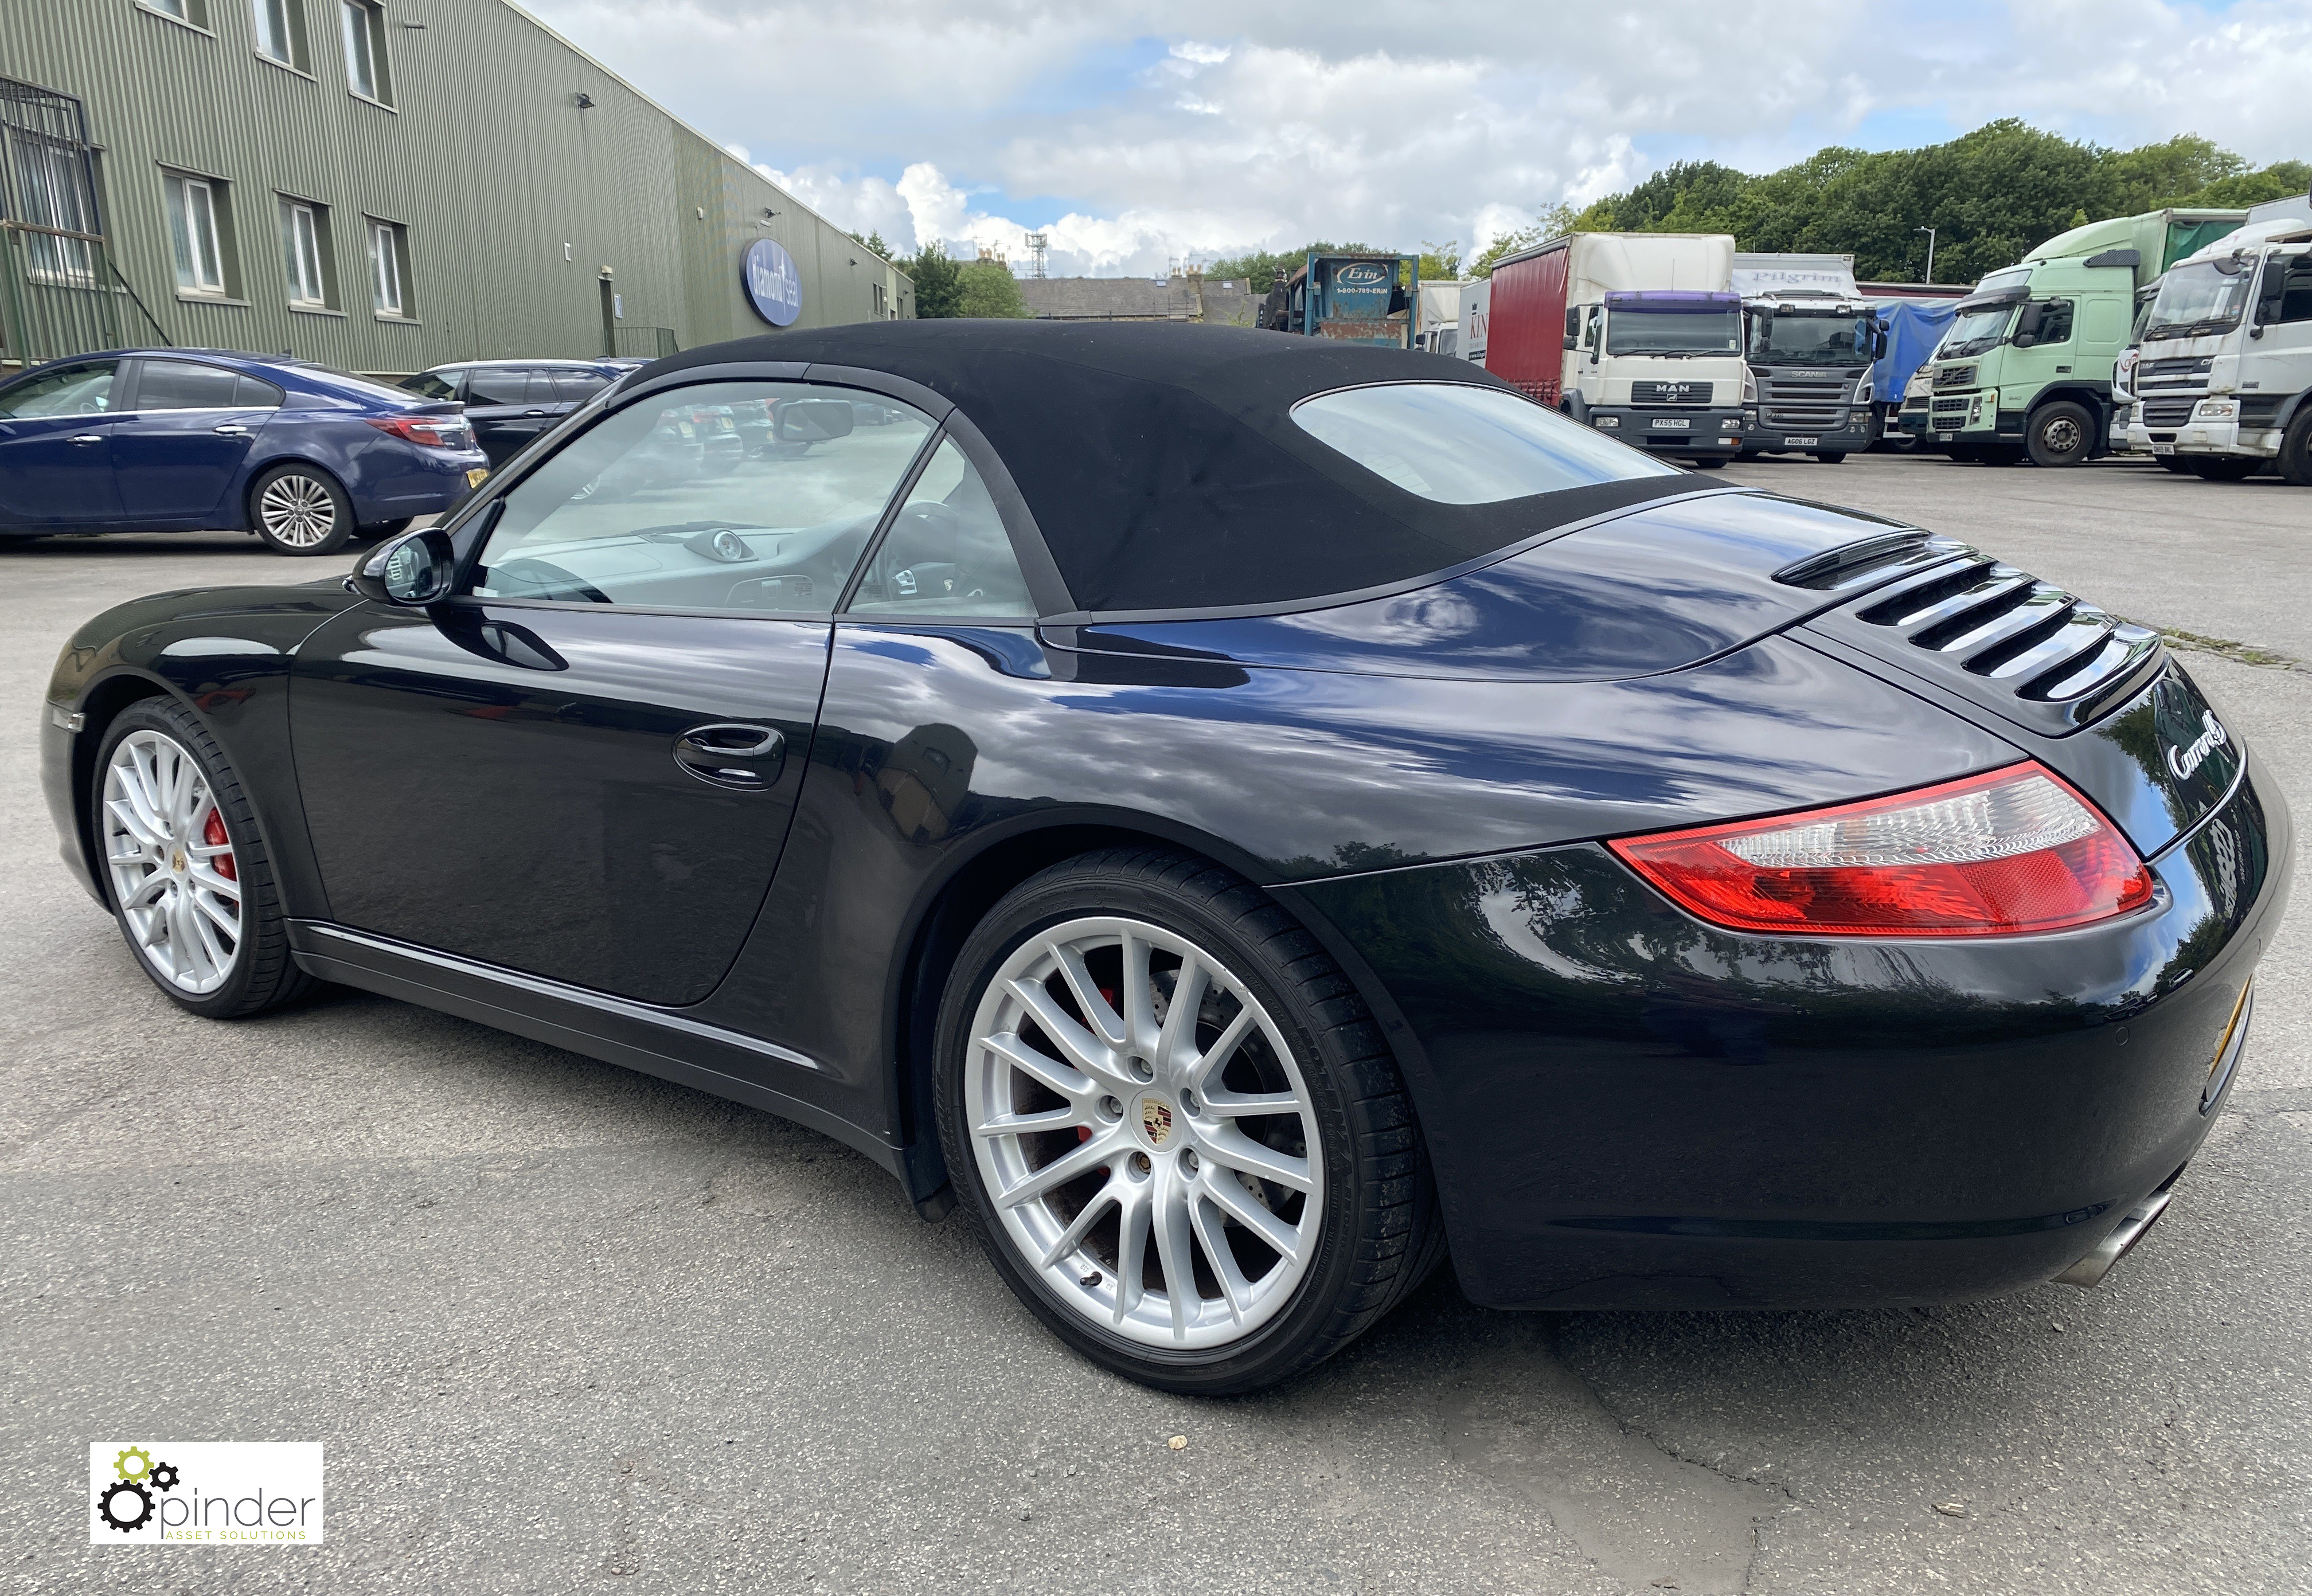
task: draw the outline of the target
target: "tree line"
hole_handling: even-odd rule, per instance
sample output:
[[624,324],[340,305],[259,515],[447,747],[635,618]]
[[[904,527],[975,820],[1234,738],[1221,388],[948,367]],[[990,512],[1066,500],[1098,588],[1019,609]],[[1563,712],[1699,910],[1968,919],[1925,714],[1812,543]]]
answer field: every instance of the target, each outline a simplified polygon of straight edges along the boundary
[[960,263],[951,258],[939,240],[927,241],[914,256],[897,255],[876,231],[863,235],[853,231],[851,238],[908,275],[915,286],[915,316],[920,318],[1025,318],[1030,316],[1016,278],[1003,261],[977,259]]
[[1923,281],[1930,226],[1935,229],[1935,278],[1964,283],[2021,259],[2034,246],[2076,225],[2168,207],[2238,208],[2306,192],[2312,184],[2312,162],[2284,160],[2262,168],[2195,134],[2123,151],[2072,141],[2011,118],[1994,121],[1947,143],[1913,150],[1874,152],[1832,146],[1781,170],[1753,175],[1712,161],[1679,161],[1633,188],[1577,209],[1561,205],[1489,246],[1470,262],[1472,275],[1486,276],[1498,259],[1571,231],[1679,231],[1730,233],[1743,250],[1852,254],[1856,276],[1866,281]]

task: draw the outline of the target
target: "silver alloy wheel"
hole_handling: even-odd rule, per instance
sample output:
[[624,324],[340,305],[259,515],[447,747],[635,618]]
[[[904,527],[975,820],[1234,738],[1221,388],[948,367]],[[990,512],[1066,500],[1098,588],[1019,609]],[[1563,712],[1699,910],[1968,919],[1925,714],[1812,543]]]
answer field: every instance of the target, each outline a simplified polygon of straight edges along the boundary
[[1143,921],[1104,917],[1074,920],[1038,933],[1012,952],[988,983],[975,1017],[964,1072],[964,1110],[981,1179],[1022,1265],[1083,1317],[1143,1345],[1206,1349],[1240,1339],[1283,1309],[1317,1253],[1327,1176],[1308,1087],[1279,1028],[1240,977],[1180,934]]
[[328,484],[313,477],[292,472],[269,482],[258,495],[258,514],[268,536],[285,547],[315,548],[327,540],[336,528],[336,505]]
[[159,976],[189,994],[206,995],[224,984],[241,955],[242,897],[231,841],[198,763],[184,746],[159,732],[137,729],[116,744],[105,772],[101,817],[102,842],[115,899],[138,950]]

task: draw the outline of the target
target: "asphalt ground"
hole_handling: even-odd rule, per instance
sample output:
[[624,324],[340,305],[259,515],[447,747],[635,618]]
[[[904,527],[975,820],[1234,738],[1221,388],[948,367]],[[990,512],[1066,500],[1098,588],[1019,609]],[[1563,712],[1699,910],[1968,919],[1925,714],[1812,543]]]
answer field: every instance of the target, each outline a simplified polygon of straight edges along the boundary
[[[320,574],[337,563],[271,558],[241,536],[68,539],[1,551],[0,781],[0,956],[10,977],[0,991],[0,1580],[22,1592],[76,1590],[1599,1592],[2263,1592],[2312,1589],[2312,992],[2302,911],[2269,950],[2245,1074],[2161,1225],[2094,1292],[2049,1286],[1986,1304],[1894,1312],[1512,1315],[1474,1309],[1444,1273],[1357,1347],[1288,1388],[1225,1403],[1162,1397],[1095,1373],[1037,1328],[955,1225],[924,1225],[884,1174],[828,1140],[756,1112],[429,1012],[339,990],[281,1015],[226,1026],[188,1019],[147,986],[108,920],[65,875],[36,783],[34,713],[53,655],[75,623],[114,600],[167,588]],[[1838,467],[1760,460],[1726,478],[1879,511],[1966,538],[2136,618],[2228,642],[2187,664],[2303,805],[2312,783],[2311,593],[2312,494],[2266,481],[2214,485],[2123,463],[2059,473],[1859,456]],[[325,1442],[328,1542],[318,1549],[88,1547],[86,1445],[120,1436]]]

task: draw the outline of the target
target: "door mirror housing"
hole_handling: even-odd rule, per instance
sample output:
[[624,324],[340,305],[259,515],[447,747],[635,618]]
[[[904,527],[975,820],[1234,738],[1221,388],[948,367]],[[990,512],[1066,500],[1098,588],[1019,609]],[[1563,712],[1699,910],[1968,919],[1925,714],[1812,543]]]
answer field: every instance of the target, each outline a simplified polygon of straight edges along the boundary
[[1874,344],[1874,360],[1884,359],[1887,352],[1888,344],[1888,334],[1884,326],[1880,326],[1875,330]]
[[1573,336],[1566,336],[1563,341],[1563,348],[1569,351],[1577,349],[1579,345],[1579,338]]
[[854,429],[856,413],[848,400],[793,400],[779,405],[775,416],[775,438],[783,442],[816,443],[850,435]]
[[455,575],[455,554],[448,536],[436,528],[405,533],[363,554],[345,582],[346,589],[372,601],[404,607],[422,607],[447,597]]

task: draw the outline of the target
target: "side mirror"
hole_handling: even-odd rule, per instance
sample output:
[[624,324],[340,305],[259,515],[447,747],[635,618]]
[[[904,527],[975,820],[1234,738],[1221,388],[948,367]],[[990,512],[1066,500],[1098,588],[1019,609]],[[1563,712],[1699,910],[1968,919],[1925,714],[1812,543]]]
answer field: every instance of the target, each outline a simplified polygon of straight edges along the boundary
[[1888,334],[1883,326],[1876,330],[1874,343],[1874,360],[1884,359],[1887,352],[1888,344]]
[[448,536],[438,529],[431,528],[401,535],[363,554],[344,583],[348,590],[372,601],[406,607],[425,606],[447,596],[454,578],[455,554]]
[[2038,340],[2033,333],[2019,330],[2011,340],[2012,345],[2019,349],[2027,349],[2034,346]]
[[1566,336],[1563,341],[1563,348],[1569,351],[1577,349],[1579,345],[1579,338],[1573,336]]
[[815,443],[849,435],[854,430],[856,415],[849,400],[795,400],[780,405],[776,414],[775,438],[784,442]]

